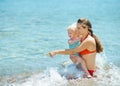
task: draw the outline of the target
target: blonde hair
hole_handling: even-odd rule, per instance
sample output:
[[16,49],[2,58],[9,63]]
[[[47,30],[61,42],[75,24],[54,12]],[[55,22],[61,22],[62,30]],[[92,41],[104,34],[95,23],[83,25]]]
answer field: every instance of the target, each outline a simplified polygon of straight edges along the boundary
[[68,25],[67,31],[72,30],[74,33],[74,37],[78,37],[78,32],[77,28],[76,23],[71,24],[69,27]]

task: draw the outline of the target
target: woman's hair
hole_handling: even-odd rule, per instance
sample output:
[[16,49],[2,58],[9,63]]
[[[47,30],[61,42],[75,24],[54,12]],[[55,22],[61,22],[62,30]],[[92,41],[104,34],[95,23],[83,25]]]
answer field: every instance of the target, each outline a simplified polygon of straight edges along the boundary
[[68,25],[67,31],[70,30],[72,30],[74,33],[74,37],[78,37],[78,31],[76,25],[76,23],[71,24],[69,27]]
[[93,33],[92,26],[89,20],[85,18],[81,18],[79,19],[78,19],[77,23],[79,23],[83,26],[82,27],[88,26],[88,30],[93,38],[95,39],[96,45],[96,49],[98,53],[102,52],[103,51],[103,47],[100,41],[96,35],[94,34]]

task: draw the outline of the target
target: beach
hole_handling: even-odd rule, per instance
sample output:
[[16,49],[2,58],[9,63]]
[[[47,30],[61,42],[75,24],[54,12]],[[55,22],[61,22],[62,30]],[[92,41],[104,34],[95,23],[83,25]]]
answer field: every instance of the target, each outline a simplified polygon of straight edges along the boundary
[[[120,32],[120,12],[119,7],[120,9],[120,0],[111,0],[113,1],[105,0],[100,1],[96,0],[90,1],[92,0],[72,0],[68,1],[62,0],[61,1],[55,0],[49,0],[51,1],[43,0],[0,0],[0,86],[91,86],[120,86],[120,62],[119,64],[120,58],[120,38],[119,34]],[[69,70],[61,65],[64,61],[70,61],[69,56],[67,55],[57,55],[53,58],[51,58],[46,54],[52,50],[61,49],[68,49],[68,43],[67,45],[68,39],[67,28],[70,24],[75,23],[78,19],[83,17],[88,18],[91,22],[94,33],[98,36],[102,43],[104,47],[103,53],[97,55],[96,60],[97,65],[99,68],[96,72],[98,76],[97,78],[87,79],[80,78],[76,80],[68,80],[63,76],[61,76],[61,71],[63,72]],[[70,68],[75,74],[77,71],[73,71],[74,69]]]

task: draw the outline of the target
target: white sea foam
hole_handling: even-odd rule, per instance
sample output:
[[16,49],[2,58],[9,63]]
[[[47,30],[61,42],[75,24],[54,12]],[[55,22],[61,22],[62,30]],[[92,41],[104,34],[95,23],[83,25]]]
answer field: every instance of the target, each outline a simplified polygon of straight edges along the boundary
[[[56,68],[49,68],[42,73],[36,74],[33,75],[26,79],[18,81],[12,83],[8,83],[5,85],[3,86],[120,86],[120,77],[119,72],[120,74],[120,69],[118,67],[111,63],[107,63],[103,55],[101,56],[102,55],[97,55],[97,65],[98,67],[96,72],[97,76],[97,78],[93,78],[89,79],[82,78],[82,74],[81,70],[78,70],[75,65],[71,65],[71,64],[67,66],[62,69]],[[79,79],[75,79],[68,80],[65,78],[69,76],[76,77]],[[79,78],[78,77],[79,75]]]

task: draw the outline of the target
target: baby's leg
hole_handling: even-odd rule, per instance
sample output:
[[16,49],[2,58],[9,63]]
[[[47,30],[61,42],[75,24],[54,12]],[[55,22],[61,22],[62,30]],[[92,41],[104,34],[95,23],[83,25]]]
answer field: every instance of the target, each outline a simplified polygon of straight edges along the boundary
[[76,55],[77,59],[78,67],[79,69],[81,67],[85,74],[84,73],[85,76],[83,77],[91,78],[90,72],[89,74],[85,61],[81,58],[83,57],[77,56]]
[[[77,61],[76,57],[74,56],[76,55],[70,55],[70,58],[73,63],[76,63]],[[70,61],[66,61],[62,63],[63,68],[64,67],[70,63]]]
[[70,55],[70,58],[73,63],[77,63],[77,57],[74,55]]

